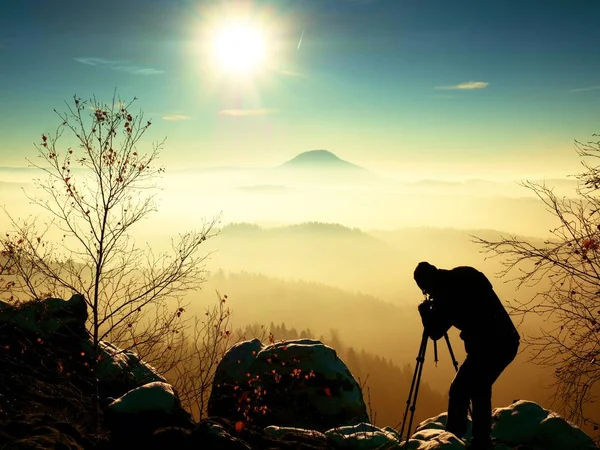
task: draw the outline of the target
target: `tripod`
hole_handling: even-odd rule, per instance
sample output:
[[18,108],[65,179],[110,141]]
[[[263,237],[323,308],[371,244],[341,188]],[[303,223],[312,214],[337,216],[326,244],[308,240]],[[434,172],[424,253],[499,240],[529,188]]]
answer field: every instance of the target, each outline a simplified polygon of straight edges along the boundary
[[[400,434],[400,441],[401,443],[406,421],[406,417],[410,408],[411,413],[407,431],[407,435],[405,443],[405,448],[407,447],[410,436],[410,432],[412,425],[420,382],[424,363],[428,340],[429,338],[424,329],[418,355],[416,359],[417,362],[410,389],[409,396],[406,403],[407,404],[402,423]],[[455,358],[447,333],[445,333],[444,337],[447,344],[452,361],[456,371],[458,371],[458,363]],[[434,360],[437,366],[438,359],[437,348],[437,341],[434,341]],[[411,397],[412,399],[412,406],[411,403]]]

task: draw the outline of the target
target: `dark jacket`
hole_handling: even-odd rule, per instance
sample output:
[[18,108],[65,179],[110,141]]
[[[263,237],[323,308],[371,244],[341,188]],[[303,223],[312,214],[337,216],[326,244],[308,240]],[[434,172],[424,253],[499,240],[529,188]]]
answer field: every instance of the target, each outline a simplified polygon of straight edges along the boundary
[[491,345],[518,344],[520,338],[515,326],[486,276],[474,268],[466,266],[460,266],[450,270],[439,269],[435,287],[430,289],[430,302],[426,308],[419,307],[425,329],[430,338],[436,340],[441,338],[452,325],[461,331],[460,336],[465,343],[465,348],[468,353],[487,348]]

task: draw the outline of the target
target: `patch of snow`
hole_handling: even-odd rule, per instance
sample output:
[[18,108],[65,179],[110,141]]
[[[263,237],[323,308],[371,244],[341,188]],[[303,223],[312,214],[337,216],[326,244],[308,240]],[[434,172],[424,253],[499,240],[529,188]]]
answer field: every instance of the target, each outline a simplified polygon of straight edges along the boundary
[[121,397],[113,401],[108,407],[109,411],[122,414],[132,414],[150,411],[170,411],[176,408],[178,404],[173,389],[169,384],[161,382],[152,382],[131,390]]

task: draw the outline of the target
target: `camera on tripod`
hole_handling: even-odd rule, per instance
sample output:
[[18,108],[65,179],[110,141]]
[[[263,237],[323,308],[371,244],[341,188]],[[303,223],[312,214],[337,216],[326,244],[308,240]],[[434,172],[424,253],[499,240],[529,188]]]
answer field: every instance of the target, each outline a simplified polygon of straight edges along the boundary
[[456,371],[458,371],[458,363],[455,358],[447,332],[444,332],[443,335],[430,337],[426,325],[435,314],[440,313],[436,309],[436,304],[431,297],[427,296],[419,305],[418,310],[421,316],[424,327],[423,333],[418,355],[416,359],[417,363],[415,369],[412,381],[400,432],[401,440],[404,433],[407,415],[410,409],[411,414],[408,425],[406,440],[404,446],[406,447],[410,438],[410,433],[414,416],[421,377],[425,359],[425,355],[429,338],[433,341],[434,347],[434,360],[437,366],[438,359],[437,350],[437,340],[443,336],[447,344],[452,362]]

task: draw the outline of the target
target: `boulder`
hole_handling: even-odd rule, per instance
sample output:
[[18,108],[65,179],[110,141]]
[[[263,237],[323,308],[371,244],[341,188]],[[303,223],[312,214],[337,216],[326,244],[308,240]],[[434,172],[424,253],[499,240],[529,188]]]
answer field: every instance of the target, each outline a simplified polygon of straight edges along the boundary
[[44,340],[59,336],[71,338],[87,338],[86,323],[88,317],[86,299],[81,295],[75,294],[68,300],[57,298],[49,298],[42,300],[25,302],[16,307],[0,301],[0,324],[5,323],[9,324]]
[[492,416],[493,422],[492,437],[502,442],[515,445],[521,443],[530,443],[534,441],[536,434],[537,427],[548,415],[548,411],[543,408],[535,402],[523,400],[515,402],[507,407],[495,408]]
[[244,385],[248,382],[246,374],[250,373],[251,367],[258,353],[265,347],[258,339],[253,339],[233,345],[225,354],[220,361],[216,369],[208,404],[207,411],[210,416],[228,418],[235,421],[244,419],[242,412],[238,411],[238,403],[236,396],[239,392],[240,386]]
[[535,440],[542,445],[544,449],[548,450],[579,449],[594,449],[596,448],[591,438],[579,428],[574,425],[563,418],[552,412],[550,412],[540,423],[537,427],[536,432]]
[[[421,439],[421,436],[425,437],[433,435],[429,432],[432,430],[445,430],[445,427],[447,419],[447,411],[434,417],[427,419],[419,424],[416,428],[413,437],[417,439]],[[472,427],[471,418],[468,416],[467,426],[467,430],[464,439],[471,439]],[[433,433],[434,437],[438,433]]]
[[252,421],[259,424],[292,427],[323,431],[336,427],[351,425],[369,421],[360,386],[347,367],[333,349],[316,340],[302,339],[274,343],[265,347],[257,339],[239,344],[228,351],[218,366],[208,407],[208,413],[232,420]]
[[173,389],[169,384],[161,382],[152,382],[132,390],[121,397],[112,401],[107,407],[104,416],[106,426],[111,432],[114,441],[121,446],[132,441],[138,444],[142,442],[149,442],[153,434],[159,429],[169,427],[176,427],[190,430],[193,426],[192,416],[183,409]]
[[[507,407],[493,409],[492,437],[495,441],[494,450],[597,450],[593,440],[579,428],[553,412],[542,407],[534,402],[520,399]],[[439,449],[448,450],[465,448],[465,442],[469,440],[470,436],[466,435],[462,441],[452,434],[444,431],[447,413],[443,413],[420,423],[408,442],[408,448],[415,450],[435,450]],[[471,424],[469,419],[469,435]]]
[[[98,365],[98,374],[100,394],[101,398],[112,397],[119,397],[133,389],[154,382],[158,382],[167,383],[166,379],[158,373],[156,369],[142,360],[137,354],[130,350],[123,350],[110,343],[100,340],[99,345],[100,361]],[[90,342],[84,344],[84,350],[89,353],[93,350]]]
[[151,411],[172,411],[178,407],[178,400],[170,384],[159,382],[152,382],[132,390],[121,397],[111,402],[108,407],[108,411],[117,414],[134,414]]
[[339,448],[349,448],[359,450],[371,450],[397,447],[400,442],[399,434],[394,429],[382,429],[368,423],[361,423],[351,426],[338,427],[327,431],[324,434],[333,441]]

